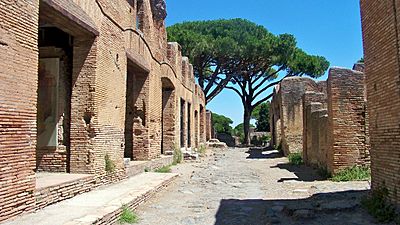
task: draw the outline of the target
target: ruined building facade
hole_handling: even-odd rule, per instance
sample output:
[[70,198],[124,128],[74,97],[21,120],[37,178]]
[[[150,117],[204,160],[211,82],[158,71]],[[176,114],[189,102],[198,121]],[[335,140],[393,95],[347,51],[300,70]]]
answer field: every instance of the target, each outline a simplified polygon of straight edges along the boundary
[[[94,175],[92,183],[99,184],[117,181],[127,176],[125,160],[152,160],[172,153],[174,149],[194,149],[205,142],[210,132],[206,132],[207,122],[204,93],[195,82],[192,66],[187,58],[182,56],[179,44],[167,42],[165,24],[166,10],[165,1],[149,0],[7,0],[0,2],[0,159],[0,221],[37,208],[38,197],[35,172],[54,172],[88,174]],[[105,168],[111,163],[115,168],[111,174]]]
[[[356,165],[369,165],[370,159],[369,148],[369,120],[367,112],[365,85],[365,76],[363,72],[344,68],[330,68],[328,80],[316,82],[308,78],[296,77],[285,79],[275,89],[275,93],[271,105],[271,113],[272,139],[275,146],[280,145],[285,155],[300,151],[306,164],[319,168],[325,169],[332,174],[344,169]],[[357,63],[353,69],[362,70],[363,66]]]
[[365,65],[366,80],[367,88],[368,111],[370,120],[370,131],[372,182],[372,188],[377,189],[381,187],[385,187],[389,190],[390,198],[400,206],[400,120],[400,64],[399,31],[400,1],[383,1],[361,0],[361,8]]

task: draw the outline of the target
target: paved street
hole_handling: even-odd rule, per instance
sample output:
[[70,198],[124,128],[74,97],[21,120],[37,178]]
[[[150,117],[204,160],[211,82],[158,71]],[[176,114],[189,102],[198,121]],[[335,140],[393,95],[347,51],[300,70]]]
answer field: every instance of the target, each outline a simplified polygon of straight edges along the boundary
[[329,181],[320,181],[316,172],[304,166],[298,167],[289,164],[286,158],[280,156],[277,151],[268,151],[241,149],[237,148],[218,152],[200,162],[186,163],[173,168],[173,172],[182,174],[171,186],[158,194],[148,202],[140,206],[136,211],[139,216],[141,225],[237,225],[296,224],[312,225],[316,224],[333,225],[341,224],[362,225],[374,224],[372,219],[359,205],[359,201],[369,188],[369,182],[334,183]]

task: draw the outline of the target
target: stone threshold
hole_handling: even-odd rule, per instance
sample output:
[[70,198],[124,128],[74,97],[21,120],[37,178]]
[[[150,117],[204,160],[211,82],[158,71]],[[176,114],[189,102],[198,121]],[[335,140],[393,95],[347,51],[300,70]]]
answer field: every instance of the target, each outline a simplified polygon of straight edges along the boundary
[[178,175],[173,173],[152,173],[150,172],[137,175],[115,184],[108,185],[86,193],[79,195],[67,200],[54,204],[34,213],[23,215],[12,220],[1,224],[4,225],[30,225],[34,224],[41,225],[107,225],[115,223],[118,220],[124,206],[134,209],[139,205],[147,200],[162,189],[168,186]]

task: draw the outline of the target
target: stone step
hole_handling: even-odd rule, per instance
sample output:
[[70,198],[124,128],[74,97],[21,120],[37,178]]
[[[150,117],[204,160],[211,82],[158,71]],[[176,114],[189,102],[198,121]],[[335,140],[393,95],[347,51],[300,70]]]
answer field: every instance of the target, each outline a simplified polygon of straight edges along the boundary
[[112,224],[118,220],[123,206],[133,209],[150,198],[159,191],[169,185],[178,175],[173,173],[142,173],[121,182],[103,187],[47,207],[34,213],[24,215],[7,222],[1,224],[4,225],[93,225],[101,225]]
[[171,155],[164,155],[159,158],[154,159],[150,161],[129,161],[125,163],[126,173],[128,177],[136,176],[137,175],[142,173],[146,171],[153,171],[162,167],[170,165],[173,163],[173,156]]

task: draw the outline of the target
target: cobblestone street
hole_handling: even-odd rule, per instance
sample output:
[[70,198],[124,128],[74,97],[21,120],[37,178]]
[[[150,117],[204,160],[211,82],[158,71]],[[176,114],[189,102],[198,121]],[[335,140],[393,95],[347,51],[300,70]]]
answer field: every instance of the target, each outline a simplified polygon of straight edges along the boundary
[[363,225],[374,224],[372,218],[359,206],[359,201],[369,188],[369,182],[334,183],[329,181],[319,181],[317,173],[304,166],[296,167],[289,164],[286,158],[281,157],[277,151],[266,151],[242,149],[238,149],[218,152],[201,162],[183,164],[173,168],[173,172],[181,173],[181,177],[168,188],[137,209],[137,213],[140,219],[139,224],[145,225],[179,225],[219,225],[298,224],[333,224],[356,224]]

